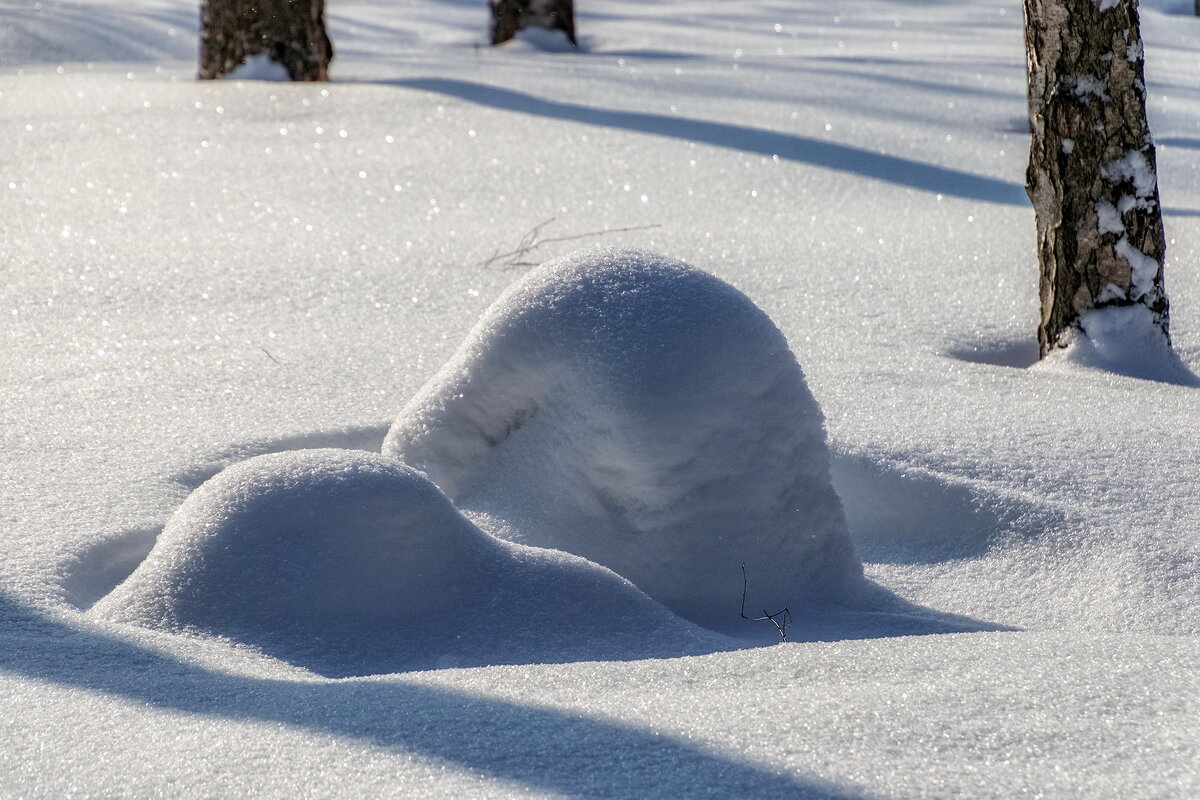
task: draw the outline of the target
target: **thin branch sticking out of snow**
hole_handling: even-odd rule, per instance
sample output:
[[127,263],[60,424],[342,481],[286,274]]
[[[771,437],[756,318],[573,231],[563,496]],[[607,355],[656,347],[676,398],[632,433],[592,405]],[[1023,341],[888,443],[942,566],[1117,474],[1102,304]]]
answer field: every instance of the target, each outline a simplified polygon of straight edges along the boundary
[[[770,621],[776,628],[783,642],[787,641],[786,629],[791,625],[792,619],[789,608],[785,607],[780,611],[770,614],[764,608],[762,617],[755,618],[749,617],[745,612],[745,604],[747,584],[746,566],[744,562],[741,566],[743,574],[743,590],[742,595],[741,618],[753,621]],[[782,618],[782,623],[778,620]]]
[[557,237],[540,238],[539,234],[545,228],[556,221],[556,218],[550,218],[536,225],[525,233],[515,249],[504,253],[496,252],[479,266],[488,267],[498,265],[503,268],[531,267],[536,266],[541,262],[521,260],[529,253],[545,244],[564,242],[605,235],[659,228],[660,224],[653,224],[610,229]]

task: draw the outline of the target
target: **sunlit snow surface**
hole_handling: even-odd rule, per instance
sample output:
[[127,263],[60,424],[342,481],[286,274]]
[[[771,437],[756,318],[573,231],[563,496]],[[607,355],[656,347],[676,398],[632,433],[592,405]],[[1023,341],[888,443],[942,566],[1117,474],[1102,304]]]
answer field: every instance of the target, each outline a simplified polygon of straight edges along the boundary
[[[1173,336],[1181,365],[1136,363],[1120,348],[1036,365],[1033,219],[1022,189],[1026,144],[1020,4],[883,2],[580,2],[578,52],[542,36],[487,49],[483,2],[353,2],[327,9],[337,57],[329,86],[237,81],[195,84],[196,7],[140,0],[127,3],[23,3],[0,6],[0,197],[2,381],[0,557],[0,796],[169,796],[998,797],[1192,797],[1200,793],[1200,620],[1199,401],[1187,378],[1199,369],[1200,152],[1197,24],[1183,3],[1143,3],[1150,107],[1166,221]],[[271,657],[271,641],[160,632],[80,614],[134,572],[191,492],[225,468],[269,452],[298,465],[306,448],[377,450],[402,408],[453,356],[486,308],[530,268],[588,243],[661,251],[734,284],[780,328],[826,421],[833,479],[868,578],[894,597],[886,612],[849,617],[798,607],[789,645],[743,649],[673,641],[595,648],[585,632],[606,624],[604,604],[556,618],[535,639],[560,655],[486,667],[330,680],[327,665]],[[462,523],[497,533],[516,524],[484,509]],[[767,624],[745,622],[749,645],[776,636]],[[535,228],[546,244],[508,257]]]

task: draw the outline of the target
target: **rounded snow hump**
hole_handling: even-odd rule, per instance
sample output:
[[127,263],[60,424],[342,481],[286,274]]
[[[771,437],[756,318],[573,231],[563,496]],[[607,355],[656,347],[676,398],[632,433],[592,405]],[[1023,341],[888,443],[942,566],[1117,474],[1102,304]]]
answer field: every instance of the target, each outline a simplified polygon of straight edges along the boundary
[[336,676],[455,666],[677,656],[712,651],[714,638],[673,615],[612,572],[575,556],[502,542],[481,531],[455,509],[438,488],[409,467],[383,455],[347,450],[303,450],[256,457],[227,468],[194,491],[169,521],[147,559],[126,580],[89,612],[98,617],[160,630],[223,636],[324,674]]
[[862,569],[849,538],[843,510],[832,485],[822,414],[782,333],[748,297],[720,279],[683,263],[647,252],[604,249],[580,252],[534,269],[488,309],[454,356],[402,410],[386,437],[383,451],[423,471],[460,507],[502,521],[496,533],[523,543],[575,553],[612,569],[683,617],[723,630],[739,624],[745,563],[747,614],[806,603],[836,603],[853,595],[862,584]]

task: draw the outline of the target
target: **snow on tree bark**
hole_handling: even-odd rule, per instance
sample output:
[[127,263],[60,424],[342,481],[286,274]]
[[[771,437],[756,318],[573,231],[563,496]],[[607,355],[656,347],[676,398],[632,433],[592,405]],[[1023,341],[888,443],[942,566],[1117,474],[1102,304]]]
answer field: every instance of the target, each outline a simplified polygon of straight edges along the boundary
[[1155,152],[1146,117],[1143,54],[1136,0],[1023,0],[1032,141],[1026,188],[1036,212],[1040,282],[1041,313],[1038,336],[1042,356],[1064,343],[1063,335],[1080,326],[1080,316],[1094,307],[1145,305],[1168,342],[1168,302],[1163,283],[1165,244],[1157,184]]
[[563,31],[573,46],[577,44],[575,33],[573,9],[573,0],[488,0],[492,15],[491,36],[491,44],[498,45],[510,40],[523,28],[530,26]]
[[199,79],[216,79],[234,70],[252,56],[265,55],[285,68],[293,81],[328,81],[328,67],[333,55],[332,45],[326,33],[323,16],[325,0],[205,0],[202,7]]

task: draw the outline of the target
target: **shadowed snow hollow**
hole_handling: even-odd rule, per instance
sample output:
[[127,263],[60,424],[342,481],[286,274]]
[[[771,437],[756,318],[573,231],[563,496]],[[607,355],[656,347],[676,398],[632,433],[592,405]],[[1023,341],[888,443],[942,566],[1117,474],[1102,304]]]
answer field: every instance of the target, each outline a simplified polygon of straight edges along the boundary
[[822,415],[780,330],[745,295],[717,278],[682,263],[644,252],[597,250],[573,255],[535,270],[507,291],[487,312],[452,359],[401,412],[384,442],[384,452],[425,471],[459,507],[504,521],[502,533],[524,543],[572,552],[611,568],[684,617],[721,628],[739,623],[743,562],[749,574],[748,611],[775,610],[802,600],[836,602],[850,598],[862,584],[861,567],[848,537],[842,507],[832,487]]
[[712,637],[671,614],[617,575],[577,557],[496,540],[463,518],[433,484],[407,466],[381,455],[339,450],[307,450],[256,457],[224,470],[192,493],[167,524],[152,552],[133,574],[89,612],[99,617],[167,631],[192,631],[225,636],[326,674],[342,675],[448,666],[674,656],[704,652]]

